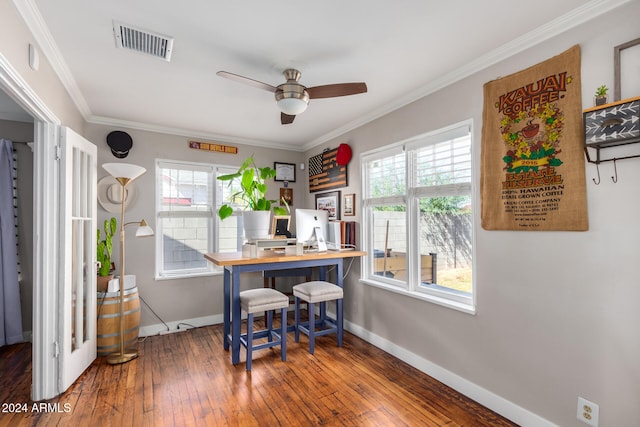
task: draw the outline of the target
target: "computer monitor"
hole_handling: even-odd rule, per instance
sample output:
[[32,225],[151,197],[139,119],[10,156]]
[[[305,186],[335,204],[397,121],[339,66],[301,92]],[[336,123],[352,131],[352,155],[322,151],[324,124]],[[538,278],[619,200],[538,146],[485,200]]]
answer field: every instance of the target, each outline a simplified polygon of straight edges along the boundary
[[328,227],[328,211],[323,210],[303,209],[295,209],[296,219],[296,237],[297,241],[305,246],[312,247],[316,247],[321,251],[326,250],[326,239]]

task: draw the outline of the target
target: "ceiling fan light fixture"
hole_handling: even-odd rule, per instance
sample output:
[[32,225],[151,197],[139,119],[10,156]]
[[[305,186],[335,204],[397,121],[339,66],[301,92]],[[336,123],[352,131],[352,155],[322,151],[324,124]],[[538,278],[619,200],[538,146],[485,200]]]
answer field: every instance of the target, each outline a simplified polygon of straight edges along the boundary
[[294,116],[300,114],[306,110],[309,100],[309,96],[304,86],[294,82],[290,83],[288,82],[277,87],[275,97],[278,108],[285,114]]
[[294,98],[281,98],[276,102],[279,109],[284,113],[290,115],[296,115],[300,114],[305,111],[308,105],[308,101],[302,99]]

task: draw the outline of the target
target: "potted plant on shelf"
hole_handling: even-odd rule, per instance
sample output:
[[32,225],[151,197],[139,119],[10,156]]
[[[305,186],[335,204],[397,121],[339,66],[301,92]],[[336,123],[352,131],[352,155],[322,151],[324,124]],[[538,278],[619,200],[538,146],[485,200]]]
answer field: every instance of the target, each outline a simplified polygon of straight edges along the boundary
[[595,96],[595,105],[598,106],[603,105],[607,103],[607,97],[608,89],[606,85],[602,85],[596,89]]
[[114,216],[108,220],[104,220],[104,227],[105,238],[100,241],[100,229],[97,230],[97,253],[98,271],[97,290],[100,292],[106,292],[108,286],[108,282],[114,277],[112,267],[111,257],[113,245],[112,244],[112,238],[117,228],[117,222]]
[[[246,207],[243,213],[243,222],[245,233],[245,238],[251,239],[268,237],[269,231],[271,210],[273,206],[274,214],[279,215],[284,215],[288,212],[286,208],[273,205],[278,200],[267,199],[266,195],[268,187],[267,182],[275,177],[276,171],[269,167],[257,167],[252,154],[246,159],[235,173],[220,176],[216,179],[223,181],[228,181],[230,186],[235,180],[239,180],[240,190],[231,195],[231,200],[241,200]],[[223,220],[233,214],[233,207],[225,202],[218,210],[219,217]]]

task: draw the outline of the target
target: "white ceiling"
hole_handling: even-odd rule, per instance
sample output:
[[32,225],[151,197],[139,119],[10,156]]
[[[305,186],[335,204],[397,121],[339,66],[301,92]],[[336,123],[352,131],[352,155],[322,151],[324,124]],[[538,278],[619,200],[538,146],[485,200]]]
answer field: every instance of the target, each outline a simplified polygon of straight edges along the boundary
[[[87,121],[117,127],[124,126],[224,141],[303,150],[323,142],[419,98],[439,88],[621,4],[627,0],[541,0],[515,3],[509,0],[400,0],[392,1],[350,0],[295,1],[287,0],[248,0],[235,2],[204,0],[181,2],[173,0],[14,0],[23,14],[30,8],[41,15],[43,25],[34,25],[39,19],[26,20]],[[281,72],[290,66],[302,71],[301,83],[308,86],[357,81],[367,82],[368,93],[346,97],[311,100],[309,108],[290,125],[281,125],[272,93],[216,76],[217,71],[224,70],[274,85],[284,82]],[[170,62],[116,47],[112,29],[114,20],[175,38]]]

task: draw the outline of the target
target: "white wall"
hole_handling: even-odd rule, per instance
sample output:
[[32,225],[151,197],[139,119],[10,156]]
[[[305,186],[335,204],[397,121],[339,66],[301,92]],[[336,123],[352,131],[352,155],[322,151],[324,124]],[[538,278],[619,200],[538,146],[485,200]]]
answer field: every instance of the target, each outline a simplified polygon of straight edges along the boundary
[[[564,426],[583,426],[576,418],[577,397],[582,396],[600,405],[600,426],[639,426],[637,410],[640,399],[640,283],[635,266],[638,262],[640,234],[638,184],[640,180],[640,159],[618,161],[618,184],[612,183],[613,163],[605,163],[600,168],[602,183],[597,187],[590,179],[596,176],[595,165],[587,164],[588,209],[590,225],[588,232],[532,232],[486,231],[481,228],[479,203],[475,210],[477,315],[470,315],[359,283],[353,269],[346,286],[346,318],[354,327],[449,371],[553,423]],[[604,84],[613,89],[613,47],[640,37],[640,2],[634,2],[592,22],[530,49],[328,143],[326,147],[334,147],[341,142],[348,142],[354,150],[354,159],[349,166],[349,188],[341,189],[345,193],[356,192],[360,201],[360,176],[358,156],[361,152],[471,118],[474,122],[474,157],[476,164],[475,178],[478,183],[484,83],[543,61],[579,43],[582,49],[583,108],[592,107],[595,88]],[[306,156],[319,153],[322,147],[317,147]],[[479,189],[476,185],[475,196],[479,202]],[[640,154],[640,144],[634,151]]]
[[[146,168],[147,172],[134,182],[137,188],[138,199],[126,211],[126,222],[144,218],[155,231],[155,159],[181,160],[193,162],[223,164],[239,166],[247,156],[254,154],[258,166],[273,166],[274,161],[300,163],[303,158],[302,153],[233,144],[226,144],[238,147],[238,155],[206,152],[187,148],[188,139],[199,139],[130,129],[88,124],[86,137],[98,146],[98,178],[108,175],[101,165],[108,162],[123,162],[136,164]],[[183,279],[155,280],[155,238],[136,239],[134,229],[128,229],[126,237],[126,274],[136,274],[140,295],[164,321],[170,323],[190,319],[196,326],[202,322],[221,321],[223,312],[222,275]],[[112,130],[122,130],[130,134],[133,140],[133,147],[126,159],[118,159],[113,156],[106,142],[106,137]],[[153,333],[163,329],[150,326],[162,324],[143,303],[141,325],[146,333]],[[301,206],[305,171],[297,170],[296,182],[289,185],[294,191],[294,208]],[[115,216],[120,225],[120,213],[108,213],[99,205],[98,210],[98,223],[102,224],[105,219]],[[242,286],[257,285],[262,286],[262,277],[254,273],[248,276]],[[281,183],[273,183],[269,187],[268,197],[278,200]],[[119,243],[115,238],[113,259],[118,265],[119,255]]]

